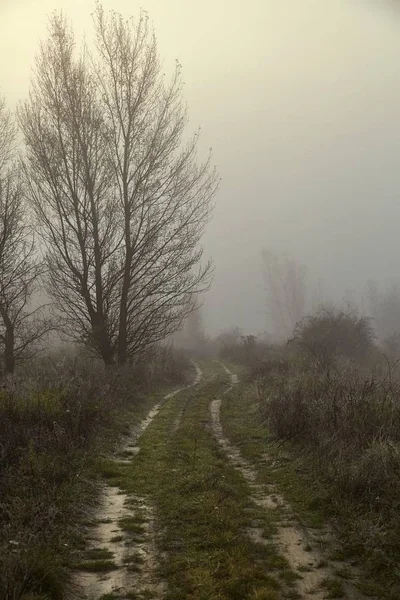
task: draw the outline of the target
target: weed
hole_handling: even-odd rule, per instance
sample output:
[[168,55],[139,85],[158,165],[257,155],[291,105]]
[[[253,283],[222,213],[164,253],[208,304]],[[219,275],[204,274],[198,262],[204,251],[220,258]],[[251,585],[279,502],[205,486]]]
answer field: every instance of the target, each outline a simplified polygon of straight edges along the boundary
[[118,569],[117,565],[114,561],[105,559],[97,559],[95,560],[86,560],[78,561],[72,566],[77,570],[92,572],[106,572]]
[[342,598],[346,595],[345,594],[342,581],[334,578],[327,578],[322,581],[321,585],[327,592],[327,598],[331,599]]
[[122,535],[119,535],[112,537],[110,540],[111,543],[117,543],[121,541],[123,541],[124,537]]
[[122,518],[118,520],[118,524],[120,528],[124,531],[129,532],[127,533],[141,534],[145,533],[145,529],[141,521],[137,521],[136,517],[127,516]]
[[84,559],[87,560],[103,560],[112,559],[114,555],[113,552],[110,551],[106,548],[94,548],[92,549],[86,550],[84,553]]

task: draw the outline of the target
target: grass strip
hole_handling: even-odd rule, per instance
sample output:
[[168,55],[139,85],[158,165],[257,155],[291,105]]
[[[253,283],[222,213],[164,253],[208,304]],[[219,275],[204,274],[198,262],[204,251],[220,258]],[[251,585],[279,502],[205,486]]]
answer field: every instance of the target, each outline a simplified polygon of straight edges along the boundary
[[[156,418],[143,435],[140,442],[141,450],[131,465],[117,468],[116,480],[127,492],[148,496],[157,509],[161,551],[167,554],[159,575],[166,579],[168,584],[167,600],[277,600],[283,597],[295,597],[293,578],[288,576],[289,568],[270,540],[263,544],[252,541],[245,531],[256,523],[266,531],[271,531],[268,513],[251,504],[248,486],[241,475],[227,460],[213,436],[210,426],[209,406],[212,399],[221,394],[225,387],[226,377],[215,375],[223,370],[213,364],[213,378],[197,388],[183,392],[165,404]],[[179,428],[175,424],[179,414],[180,418]]]

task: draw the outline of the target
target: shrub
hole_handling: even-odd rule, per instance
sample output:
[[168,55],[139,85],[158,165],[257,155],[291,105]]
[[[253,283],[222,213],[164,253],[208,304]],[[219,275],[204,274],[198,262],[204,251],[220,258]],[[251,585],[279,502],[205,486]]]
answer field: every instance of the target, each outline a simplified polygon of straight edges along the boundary
[[340,310],[328,310],[323,308],[313,315],[305,318],[297,324],[293,337],[290,341],[312,364],[318,371],[327,371],[333,366],[335,359],[342,356],[354,361],[361,362],[365,360],[374,347],[375,335],[369,318],[347,313]]
[[233,330],[221,333],[215,341],[218,355],[222,360],[226,360],[238,363],[249,367],[253,367],[259,363],[269,352],[270,346],[264,341],[259,340],[256,335],[242,335],[239,329],[233,329]]
[[279,443],[290,441],[294,444],[297,457],[304,452],[304,458],[312,467],[316,476],[328,484],[336,512],[341,515],[346,545],[362,552],[368,569],[372,569],[378,577],[393,579],[396,570],[396,561],[400,560],[400,526],[398,516],[400,504],[400,385],[384,378],[380,380],[363,377],[356,373],[351,377],[314,374],[308,372],[287,377],[277,376],[269,378],[268,397],[264,396],[261,403],[261,409],[264,420]]

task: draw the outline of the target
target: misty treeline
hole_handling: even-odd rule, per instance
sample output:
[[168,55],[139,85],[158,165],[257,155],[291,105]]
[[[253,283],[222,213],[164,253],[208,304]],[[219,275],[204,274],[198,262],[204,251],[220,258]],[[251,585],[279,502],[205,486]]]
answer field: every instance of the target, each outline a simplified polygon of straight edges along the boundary
[[392,362],[400,357],[400,284],[394,280],[383,287],[373,280],[367,282],[361,295],[347,289],[340,300],[328,294],[321,279],[313,283],[305,265],[289,255],[276,253],[269,249],[263,249],[262,254],[262,274],[265,293],[264,302],[266,313],[266,333],[269,340],[278,343],[297,338],[300,330],[308,323],[319,321],[324,324],[325,330],[336,325],[343,330],[343,322],[356,322],[367,331],[370,343],[374,339],[377,345]]
[[201,309],[194,312],[185,320],[184,327],[174,338],[175,344],[195,356],[216,356],[247,365],[253,365],[264,358],[272,348],[285,348],[287,352],[300,354],[306,363],[305,368],[311,367],[323,372],[328,372],[330,368],[351,361],[371,368],[375,365],[379,368],[394,365],[400,357],[400,285],[394,282],[382,288],[375,281],[369,280],[357,302],[357,293],[347,290],[339,300],[328,294],[321,279],[314,283],[309,276],[307,267],[291,256],[264,249],[262,255],[260,278],[264,285],[262,300],[265,308],[265,324],[263,333],[249,333],[236,326],[223,330],[216,336],[207,335]]
[[[35,350],[45,334],[55,329],[103,360],[106,365],[123,364],[179,329],[185,317],[193,311],[198,294],[209,287],[213,265],[203,259],[203,250],[199,243],[212,208],[212,200],[218,185],[217,173],[211,164],[211,153],[202,163],[197,156],[199,131],[190,136],[185,132],[188,118],[182,95],[181,67],[177,62],[170,78],[163,73],[155,36],[146,13],[142,12],[137,20],[127,20],[113,11],[106,13],[98,3],[93,16],[94,42],[78,50],[73,31],[62,15],[53,14],[49,21],[47,38],[39,47],[28,99],[19,104],[15,120],[2,101],[0,108],[0,313],[5,372],[14,372],[15,360]],[[46,307],[38,305],[44,290],[50,301]]]

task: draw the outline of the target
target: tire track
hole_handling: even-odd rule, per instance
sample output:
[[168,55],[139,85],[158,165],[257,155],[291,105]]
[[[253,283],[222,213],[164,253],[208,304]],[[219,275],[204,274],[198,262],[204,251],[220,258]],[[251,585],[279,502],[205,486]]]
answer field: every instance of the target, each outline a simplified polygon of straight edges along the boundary
[[[297,587],[302,598],[312,598],[316,600],[324,600],[328,591],[323,589],[324,582],[335,576],[332,567],[343,567],[344,563],[336,562],[328,565],[325,555],[315,547],[317,541],[315,537],[309,536],[297,524],[291,508],[273,485],[261,484],[257,483],[257,473],[253,466],[242,456],[239,449],[231,443],[224,435],[220,415],[223,396],[229,393],[238,382],[237,375],[233,374],[224,364],[220,363],[230,378],[230,384],[221,397],[212,400],[210,407],[213,432],[217,440],[234,466],[241,472],[251,491],[251,499],[255,504],[263,509],[275,510],[283,507],[288,520],[280,524],[273,540],[293,571],[301,575]],[[365,598],[352,584],[343,582],[345,591],[344,598],[351,600],[364,600]],[[264,538],[262,529],[255,527],[247,528],[247,533],[252,540],[261,544],[267,544],[270,542]]]
[[[92,571],[84,569],[76,570],[72,586],[74,598],[81,600],[97,600],[104,595],[113,593],[122,598],[133,591],[157,599],[163,598],[165,591],[165,583],[157,578],[156,573],[158,561],[156,545],[157,533],[155,523],[155,509],[147,498],[125,493],[119,488],[103,484],[100,493],[100,503],[93,516],[95,523],[87,539],[89,552],[101,552],[105,550],[112,552],[112,560],[107,570]],[[146,417],[132,431],[120,448],[119,453],[127,457],[112,459],[118,465],[129,465],[140,450],[139,439],[157,416],[163,404],[184,390],[196,386],[202,379],[202,371],[195,362],[196,374],[194,382],[170,392],[150,410]],[[136,530],[134,537],[126,530],[127,526]]]
[[[193,364],[196,370],[196,374],[194,382],[185,389],[188,389],[194,387],[200,383],[203,377],[203,373],[197,363],[193,362]],[[186,403],[179,412],[175,420],[173,425],[172,432],[175,433],[179,428],[181,421],[186,409],[187,405],[187,403]]]

